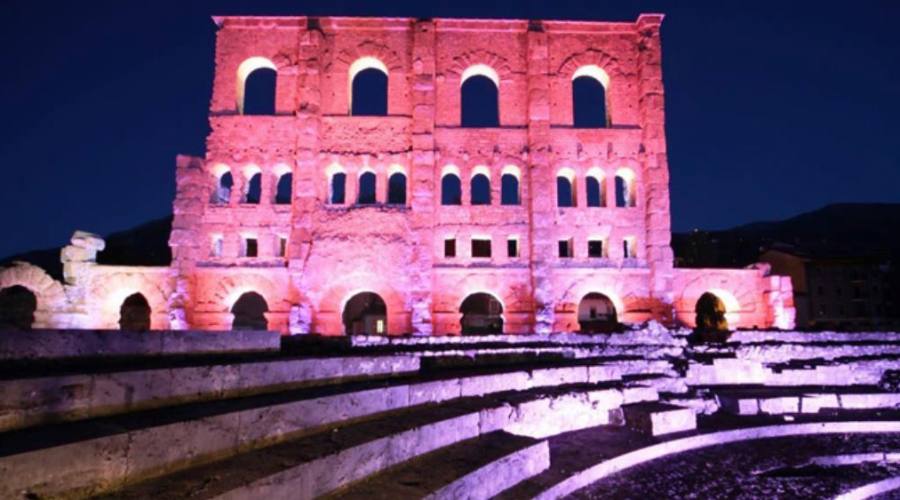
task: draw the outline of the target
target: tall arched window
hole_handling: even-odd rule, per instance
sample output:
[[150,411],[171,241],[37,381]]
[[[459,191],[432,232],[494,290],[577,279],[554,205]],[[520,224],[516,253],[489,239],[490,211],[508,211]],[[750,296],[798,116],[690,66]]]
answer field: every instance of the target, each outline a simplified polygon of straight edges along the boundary
[[407,182],[406,175],[401,172],[395,172],[388,178],[388,204],[405,205],[407,196]]
[[372,57],[363,57],[354,62],[350,67],[349,73],[350,83],[350,115],[355,116],[386,116],[388,112],[388,69],[381,61]]
[[441,181],[441,205],[461,205],[462,200],[461,185],[461,181],[458,172],[454,169],[445,168]]
[[216,179],[215,189],[212,194],[211,201],[215,204],[226,204],[230,203],[231,192],[234,184],[232,174],[227,168],[223,166]]
[[557,189],[557,207],[572,207],[576,206],[576,202],[574,186],[575,174],[571,169],[566,168],[561,170],[557,175],[556,181]]
[[599,168],[592,168],[587,174],[585,178],[586,196],[586,205],[589,207],[606,207],[605,182],[604,177]]
[[519,186],[519,181],[517,177],[510,173],[504,173],[501,178],[501,205],[520,205]]
[[357,204],[372,204],[376,203],[376,175],[372,172],[368,171],[363,173],[359,177]]
[[345,204],[346,180],[346,175],[342,167],[337,164],[331,164],[326,170],[326,176],[328,180],[328,204],[336,205],[337,204]]
[[490,181],[488,176],[484,173],[478,172],[473,175],[470,182],[470,187],[471,205],[491,205],[491,200]]
[[616,207],[632,207],[636,206],[634,174],[630,169],[623,168],[617,171],[615,179],[615,185]]
[[476,64],[465,70],[461,76],[461,127],[499,127],[499,77],[493,69],[483,64]]
[[275,200],[275,204],[290,204],[292,195],[292,173],[288,172],[281,175],[278,179]]
[[268,59],[261,57],[251,57],[241,63],[238,68],[237,75],[237,90],[236,94],[238,113],[248,115],[275,115],[275,103],[277,74],[275,65]]
[[261,197],[261,185],[262,177],[261,173],[258,172],[251,175],[247,183],[245,194],[244,202],[248,204],[259,204]]
[[606,96],[609,85],[609,78],[605,71],[594,64],[580,67],[573,75],[572,82],[573,124],[576,128],[601,128],[609,126],[609,116]]

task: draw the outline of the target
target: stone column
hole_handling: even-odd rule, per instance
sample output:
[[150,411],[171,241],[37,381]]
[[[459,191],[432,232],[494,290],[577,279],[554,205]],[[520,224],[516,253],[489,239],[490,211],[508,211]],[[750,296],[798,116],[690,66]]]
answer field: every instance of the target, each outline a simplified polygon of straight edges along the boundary
[[409,180],[410,224],[413,246],[410,274],[411,285],[410,294],[412,332],[416,335],[431,335],[433,331],[432,314],[433,262],[433,226],[435,206],[434,197],[439,191],[435,179],[434,134],[435,96],[435,26],[431,20],[417,20],[413,26],[412,73],[411,89],[412,103],[412,161]]
[[[172,256],[170,271],[173,292],[168,299],[169,328],[176,330],[189,329],[191,309],[193,305],[191,296],[194,270],[197,261],[207,254],[209,243],[198,229],[213,188],[208,181],[208,174],[205,170],[203,159],[180,155],[176,159],[176,195],[173,204],[173,221],[169,240]],[[232,201],[236,194],[232,191]]]
[[97,235],[82,231],[75,231],[68,245],[62,248],[60,257],[63,267],[63,276],[70,307],[62,316],[66,317],[61,323],[71,328],[87,328],[91,327],[90,306],[87,302],[87,291],[90,284],[91,269],[96,265],[96,254],[105,248],[105,241]]
[[528,183],[530,196],[528,205],[530,221],[529,243],[531,256],[530,263],[535,313],[534,324],[535,333],[546,334],[552,331],[555,319],[555,298],[552,278],[556,244],[553,240],[555,189],[547,189],[546,186],[555,186],[555,179],[550,164],[550,119],[548,38],[540,22],[531,21],[527,35],[528,121],[529,160],[523,181]]
[[643,193],[646,217],[645,222],[645,253],[650,272],[650,290],[653,300],[653,316],[667,323],[674,321],[672,307],[673,299],[673,254],[670,244],[671,233],[669,191],[669,180],[665,131],[664,96],[661,60],[660,27],[663,15],[640,15],[636,24],[638,35],[638,64],[640,80],[639,96],[639,109],[644,150],[642,168],[643,189],[638,189],[638,193]]

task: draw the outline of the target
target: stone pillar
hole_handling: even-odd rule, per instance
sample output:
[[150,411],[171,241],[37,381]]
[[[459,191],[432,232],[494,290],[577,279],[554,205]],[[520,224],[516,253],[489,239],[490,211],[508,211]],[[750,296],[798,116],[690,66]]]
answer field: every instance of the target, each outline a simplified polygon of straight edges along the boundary
[[67,320],[60,322],[71,328],[90,328],[90,311],[86,296],[90,281],[91,270],[96,264],[97,253],[105,248],[105,241],[100,237],[94,234],[82,231],[75,231],[68,245],[61,250],[61,261],[63,265],[63,276],[70,308],[66,313]]
[[650,270],[650,290],[653,300],[652,315],[668,324],[674,321],[672,306],[674,298],[673,291],[673,254],[670,244],[671,232],[669,190],[669,179],[665,133],[664,94],[662,78],[660,27],[663,16],[656,14],[640,15],[636,24],[638,34],[639,108],[643,147],[642,168],[643,189],[638,189],[638,193],[643,193],[645,210],[645,257]]
[[555,189],[545,189],[555,185],[555,178],[551,168],[550,145],[549,60],[548,38],[540,23],[532,21],[527,36],[528,122],[529,160],[523,181],[528,182],[530,197],[529,203],[530,231],[529,236],[531,272],[535,313],[534,324],[535,333],[546,334],[552,331],[555,319],[555,297],[553,287],[553,267],[556,245],[553,240]]
[[431,335],[433,331],[432,315],[433,263],[433,226],[435,205],[434,198],[439,191],[435,181],[434,132],[435,98],[435,28],[432,20],[418,20],[413,24],[412,84],[412,160],[409,181],[411,224],[413,249],[410,273],[411,286],[410,293],[412,333],[416,335]]
[[[189,328],[191,319],[192,299],[192,286],[196,262],[209,253],[209,243],[199,229],[203,214],[210,198],[212,187],[208,181],[209,175],[205,170],[203,159],[180,155],[176,159],[176,195],[173,204],[173,215],[172,228],[169,239],[172,256],[170,271],[173,292],[168,299],[169,328],[176,330],[184,330]],[[236,194],[232,191],[232,201]]]
[[314,237],[313,215],[319,205],[326,203],[326,199],[318,200],[316,186],[324,176],[324,166],[319,160],[319,136],[321,117],[321,73],[323,44],[324,36],[315,18],[310,18],[306,30],[300,31],[298,43],[297,87],[294,183],[292,204],[291,231],[288,240],[287,256],[291,287],[290,294],[292,305],[289,320],[289,330],[291,334],[310,333],[312,328],[312,319],[315,306],[310,302],[309,287],[305,280],[306,263],[312,249]]

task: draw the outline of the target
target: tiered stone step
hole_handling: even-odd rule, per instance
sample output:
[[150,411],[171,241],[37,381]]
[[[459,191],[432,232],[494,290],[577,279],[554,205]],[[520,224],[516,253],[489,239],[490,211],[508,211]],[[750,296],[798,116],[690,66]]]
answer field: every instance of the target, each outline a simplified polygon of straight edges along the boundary
[[821,387],[759,388],[742,388],[720,389],[715,391],[721,407],[725,412],[735,415],[756,415],[761,414],[778,415],[804,413],[818,413],[823,410],[858,410],[895,409],[900,407],[900,393],[883,392],[873,387]]
[[647,435],[653,436],[692,431],[696,429],[697,425],[695,412],[690,408],[659,402],[642,402],[622,406],[626,425],[630,428]]
[[332,500],[345,499],[386,499],[416,498],[439,499],[488,499],[547,469],[550,464],[549,446],[546,440],[541,441],[497,431],[445,447],[379,473],[325,497]]
[[560,416],[556,411],[560,406],[572,407],[574,401],[581,401],[580,414],[588,417],[580,425],[591,427],[608,419],[608,409],[622,401],[614,397],[615,390],[594,385],[580,385],[531,390],[458,399],[437,405],[424,405],[381,414],[360,421],[322,430],[315,433],[285,440],[273,445],[240,453],[231,457],[191,467],[160,477],[135,484],[109,494],[109,498],[154,498],[158,499],[196,497],[241,498],[315,498],[430,452],[503,429],[538,435]]

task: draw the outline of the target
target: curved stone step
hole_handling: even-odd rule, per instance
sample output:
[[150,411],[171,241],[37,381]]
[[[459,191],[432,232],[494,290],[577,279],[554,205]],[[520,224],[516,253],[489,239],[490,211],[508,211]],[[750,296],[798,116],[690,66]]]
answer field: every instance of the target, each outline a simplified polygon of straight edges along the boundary
[[496,431],[439,449],[352,484],[325,497],[329,500],[422,498],[433,499],[485,499],[490,498],[549,467],[550,458],[547,440],[541,441],[500,431]]

